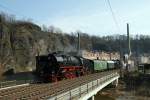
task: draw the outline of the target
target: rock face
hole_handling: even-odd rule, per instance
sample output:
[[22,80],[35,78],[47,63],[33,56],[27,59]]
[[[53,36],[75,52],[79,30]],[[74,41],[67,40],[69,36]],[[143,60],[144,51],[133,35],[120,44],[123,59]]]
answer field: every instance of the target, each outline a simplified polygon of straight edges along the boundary
[[0,15],[0,65],[1,73],[13,68],[15,72],[26,71],[30,70],[30,71],[35,69],[35,56],[40,55],[48,54],[49,52],[62,51],[74,51],[75,49],[75,44],[76,40],[74,39],[77,38],[70,35],[66,34],[65,34],[60,31],[58,31],[54,28],[49,28],[52,30],[41,30],[41,28],[39,26],[32,23],[31,22],[23,21],[9,20],[12,18],[6,18],[6,16],[4,15]]

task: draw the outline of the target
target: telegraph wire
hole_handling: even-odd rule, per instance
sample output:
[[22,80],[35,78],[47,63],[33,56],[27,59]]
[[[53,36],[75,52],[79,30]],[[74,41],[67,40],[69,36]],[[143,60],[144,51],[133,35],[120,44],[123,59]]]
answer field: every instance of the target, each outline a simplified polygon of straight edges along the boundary
[[112,17],[117,28],[120,33],[120,28],[118,23],[117,20],[117,19],[114,12],[113,11],[110,1],[111,0],[105,0],[109,7]]

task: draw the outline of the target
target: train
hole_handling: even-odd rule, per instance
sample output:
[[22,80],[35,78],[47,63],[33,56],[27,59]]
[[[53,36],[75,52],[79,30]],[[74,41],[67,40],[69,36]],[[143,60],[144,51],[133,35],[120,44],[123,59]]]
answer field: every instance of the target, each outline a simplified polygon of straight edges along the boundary
[[103,71],[115,69],[119,68],[119,60],[109,61],[100,60],[96,59],[94,60],[86,59],[82,57],[78,56],[73,56],[65,54],[51,53],[47,55],[44,55],[36,56],[36,73],[41,81],[44,82],[55,82],[66,79],[70,79],[82,76],[89,74],[95,73]]

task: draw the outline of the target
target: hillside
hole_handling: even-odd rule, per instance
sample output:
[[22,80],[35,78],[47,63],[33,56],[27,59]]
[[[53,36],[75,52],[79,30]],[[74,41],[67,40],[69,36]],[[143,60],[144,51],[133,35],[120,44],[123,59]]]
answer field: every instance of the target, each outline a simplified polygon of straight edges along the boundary
[[[63,33],[60,29],[50,26],[52,27],[41,27],[31,22],[27,21],[19,21],[15,19],[14,18],[4,14],[0,14],[0,69],[1,73],[11,68],[15,69],[15,71],[23,71],[30,70],[35,68],[35,56],[38,55],[46,54],[50,52],[61,51],[69,52],[72,51],[76,51],[77,45],[77,33],[79,32],[71,33]],[[86,33],[84,33],[80,32],[81,40],[81,49],[88,50],[95,50],[111,52],[115,51],[116,52],[120,52],[121,50],[121,54],[127,52],[126,40],[126,36],[122,35],[104,36],[106,37],[91,36]],[[150,36],[138,35],[137,36],[131,37],[131,45],[133,54],[137,54],[139,53],[143,54],[145,53],[149,53],[149,51],[150,47],[146,45],[150,44]]]

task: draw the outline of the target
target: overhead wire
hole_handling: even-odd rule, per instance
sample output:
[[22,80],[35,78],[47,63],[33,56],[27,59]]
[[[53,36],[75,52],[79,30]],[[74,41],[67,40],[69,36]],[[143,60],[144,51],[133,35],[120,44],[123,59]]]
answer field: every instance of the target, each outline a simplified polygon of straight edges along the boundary
[[116,17],[111,5],[110,0],[105,0],[108,5],[113,19],[115,24],[118,31],[120,32],[120,28]]

